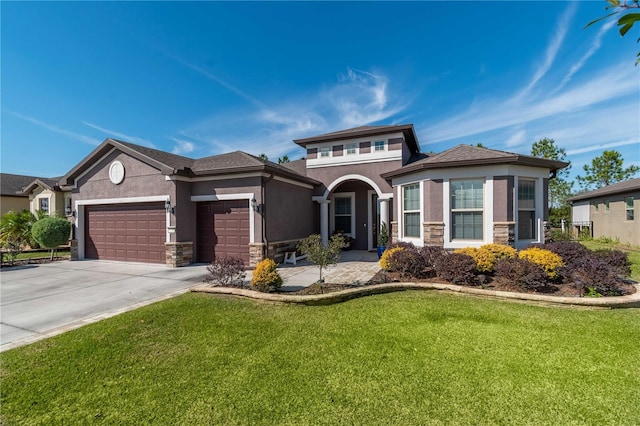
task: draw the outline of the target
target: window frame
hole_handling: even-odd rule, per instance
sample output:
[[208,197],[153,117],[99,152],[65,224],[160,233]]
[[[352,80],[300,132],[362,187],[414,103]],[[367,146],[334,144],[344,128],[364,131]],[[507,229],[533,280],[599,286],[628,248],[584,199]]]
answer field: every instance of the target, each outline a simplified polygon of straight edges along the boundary
[[[537,209],[536,196],[537,187],[535,179],[522,178],[518,178],[517,186],[517,210],[518,218],[517,228],[518,240],[531,241],[537,240],[538,236],[538,228],[536,225],[536,213]],[[520,195],[521,195],[520,186],[522,182],[533,183],[533,207],[523,207],[521,201],[529,201],[527,200],[521,200]],[[522,228],[522,224],[520,218],[520,212],[533,212],[533,219],[531,231],[531,236],[521,236]]]
[[[387,142],[384,140],[377,140],[373,142],[373,152],[383,152],[387,151]],[[379,150],[379,143],[381,144],[381,148]]]
[[[357,155],[358,153],[358,145],[359,144],[355,143],[344,144],[344,154],[347,155]],[[349,151],[353,150],[352,151],[352,152]]]
[[[625,197],[625,217],[626,221],[634,221],[635,219],[634,206],[634,202],[635,200],[633,196],[628,196],[630,197]],[[628,202],[631,201],[631,203]]]
[[[450,227],[449,238],[452,243],[463,241],[470,241],[477,242],[484,241],[485,235],[485,214],[486,186],[486,178],[482,177],[474,178],[461,178],[451,179],[449,182],[449,211]],[[454,191],[457,182],[480,182],[482,186],[482,207],[462,208],[455,208]],[[480,238],[467,238],[464,236],[461,238],[456,237],[455,234],[456,230],[454,217],[457,215],[462,215],[469,214],[474,215],[480,213],[482,218],[480,226]],[[476,230],[474,234],[478,231]]]
[[[47,197],[39,197],[38,200],[38,211],[44,211],[48,216],[50,212],[50,199]],[[46,203],[46,209],[43,208],[43,201],[47,202]]]
[[321,158],[329,158],[331,157],[332,147],[326,146],[322,147],[319,147],[318,150],[318,157]]
[[[400,189],[401,197],[401,203],[400,203],[402,219],[402,237],[409,239],[420,239],[422,234],[421,227],[422,204],[423,202],[422,186],[420,182],[412,182],[412,183],[401,185]],[[417,187],[418,198],[417,203],[417,209],[407,209],[406,206],[405,190],[411,187]],[[407,215],[417,215],[418,217],[418,224],[417,235],[409,235],[407,232]]]
[[[336,217],[350,217],[351,230],[349,233],[344,230],[344,235],[356,239],[356,231],[355,192],[342,192],[332,194],[331,201],[332,208],[331,211],[331,221],[332,231],[334,234],[336,230]],[[350,199],[350,214],[336,214],[336,199]]]

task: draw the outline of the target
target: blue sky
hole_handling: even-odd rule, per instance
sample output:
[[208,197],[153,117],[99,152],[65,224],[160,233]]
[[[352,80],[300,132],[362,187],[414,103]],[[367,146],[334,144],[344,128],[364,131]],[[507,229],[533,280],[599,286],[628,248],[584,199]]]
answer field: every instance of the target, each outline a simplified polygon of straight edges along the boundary
[[532,142],[547,136],[567,150],[573,176],[606,148],[621,151],[626,164],[640,164],[640,67],[634,67],[638,28],[621,38],[612,20],[582,30],[588,22],[605,14],[605,1],[557,2],[516,2],[512,2],[294,3],[203,2],[81,3],[1,2],[1,172],[53,177],[64,174],[108,136],[196,158],[236,150],[268,155],[273,160],[285,154],[296,160],[305,154],[291,140],[361,125],[414,123],[422,150],[439,152],[456,145],[481,143],[487,147],[528,154]]

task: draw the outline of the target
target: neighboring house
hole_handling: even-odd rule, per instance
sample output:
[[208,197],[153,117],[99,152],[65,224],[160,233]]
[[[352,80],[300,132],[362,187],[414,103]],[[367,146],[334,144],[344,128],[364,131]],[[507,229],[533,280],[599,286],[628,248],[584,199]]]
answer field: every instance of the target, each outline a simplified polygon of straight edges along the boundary
[[22,189],[37,178],[33,176],[18,175],[5,173],[0,173],[0,197],[0,215],[3,215],[9,211],[21,211],[29,208],[29,199],[28,195],[22,193]]
[[70,216],[72,211],[71,206],[71,197],[70,193],[64,193],[60,188],[58,184],[59,177],[54,178],[35,178],[22,188],[21,192],[29,197],[29,208],[32,213],[37,216],[39,211],[51,216],[55,215],[63,217]]
[[179,267],[194,262],[210,262],[218,256],[236,255],[252,266],[267,256],[281,261],[284,252],[294,250],[298,242],[312,233],[320,233],[325,242],[335,231],[353,237],[353,249],[371,250],[376,247],[379,223],[389,224],[395,240],[410,241],[418,245],[437,244],[449,248],[497,242],[519,246],[544,241],[548,177],[566,163],[481,148],[460,146],[436,155],[422,154],[412,124],[384,126],[368,126],[295,140],[307,153],[306,159],[283,164],[276,164],[239,151],[200,159],[193,159],[108,138],[58,182],[60,190],[71,195],[71,207],[76,229],[72,255],[80,259],[93,258],[161,263]]
[[603,237],[618,239],[622,242],[640,246],[640,178],[636,178],[606,186],[602,188],[580,194],[569,199],[572,205],[572,220],[573,232],[577,233],[582,229],[588,228],[592,237],[596,238]]

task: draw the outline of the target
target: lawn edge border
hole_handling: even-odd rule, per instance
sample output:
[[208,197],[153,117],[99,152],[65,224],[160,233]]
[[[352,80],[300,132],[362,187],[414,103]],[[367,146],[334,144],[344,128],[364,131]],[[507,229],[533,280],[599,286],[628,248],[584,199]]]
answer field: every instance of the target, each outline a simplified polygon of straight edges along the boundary
[[343,302],[352,299],[377,294],[409,290],[438,290],[471,295],[500,300],[512,300],[524,302],[532,302],[553,305],[600,308],[640,308],[640,284],[633,284],[636,290],[634,294],[624,296],[595,298],[548,296],[547,295],[499,291],[467,287],[452,284],[434,283],[401,282],[371,285],[318,295],[289,295],[278,293],[263,293],[247,289],[224,287],[213,287],[205,285],[193,286],[189,291],[196,292],[243,297],[272,302],[309,305],[326,305]]

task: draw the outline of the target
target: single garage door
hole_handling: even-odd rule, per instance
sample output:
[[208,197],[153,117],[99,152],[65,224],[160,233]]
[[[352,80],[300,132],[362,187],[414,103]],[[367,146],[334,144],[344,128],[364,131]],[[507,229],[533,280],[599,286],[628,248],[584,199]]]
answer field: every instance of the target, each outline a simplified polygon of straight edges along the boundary
[[249,244],[250,240],[249,207],[249,200],[234,200],[229,201],[201,202],[197,204],[197,253],[198,261],[210,263],[217,257],[234,256],[240,257],[249,266]]
[[157,203],[123,204],[113,205],[93,205],[85,207],[85,258],[152,263],[166,263],[166,257],[165,243],[166,237],[166,213],[163,202]]

